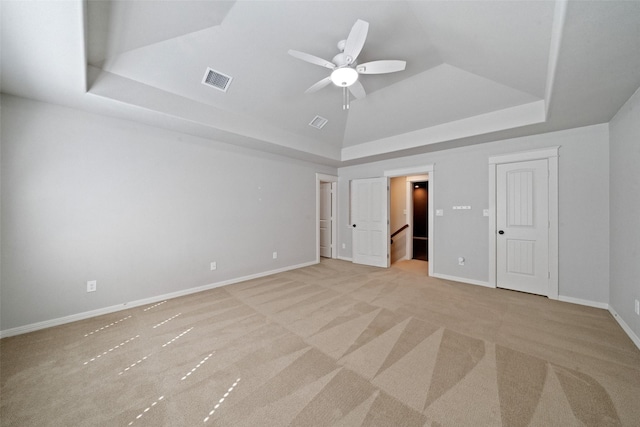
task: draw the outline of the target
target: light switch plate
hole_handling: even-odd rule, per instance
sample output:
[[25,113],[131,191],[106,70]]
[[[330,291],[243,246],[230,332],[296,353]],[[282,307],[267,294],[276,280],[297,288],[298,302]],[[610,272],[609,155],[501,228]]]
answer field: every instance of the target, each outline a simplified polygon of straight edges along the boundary
[[444,210],[442,209],[436,209],[436,216],[443,216]]
[[97,289],[97,281],[95,280],[91,280],[93,281],[87,281],[87,292],[95,292]]

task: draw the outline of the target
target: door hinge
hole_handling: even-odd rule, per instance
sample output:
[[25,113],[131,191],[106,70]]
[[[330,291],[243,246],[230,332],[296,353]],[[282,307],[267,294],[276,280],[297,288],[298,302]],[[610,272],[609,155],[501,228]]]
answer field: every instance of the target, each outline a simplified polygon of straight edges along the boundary
[[550,280],[550,272],[548,272],[548,277]]

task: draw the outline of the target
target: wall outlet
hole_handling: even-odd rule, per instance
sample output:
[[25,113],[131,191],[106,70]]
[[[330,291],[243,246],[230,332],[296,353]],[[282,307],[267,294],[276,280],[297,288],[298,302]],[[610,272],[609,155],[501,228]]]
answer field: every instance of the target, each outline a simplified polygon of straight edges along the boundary
[[216,262],[212,262],[211,261],[210,266],[211,271],[213,271],[217,269],[217,264]]
[[274,258],[272,259],[276,259],[278,258],[278,254],[277,252],[273,252],[272,257]]
[[346,244],[344,243],[342,243],[342,249],[346,249]]
[[462,265],[461,266],[465,265],[465,258],[463,257],[459,257],[458,260],[458,265]]
[[640,300],[636,299],[635,302],[635,311],[636,315],[640,315]]
[[91,281],[87,281],[87,292],[95,292],[97,289],[97,281],[95,280]]

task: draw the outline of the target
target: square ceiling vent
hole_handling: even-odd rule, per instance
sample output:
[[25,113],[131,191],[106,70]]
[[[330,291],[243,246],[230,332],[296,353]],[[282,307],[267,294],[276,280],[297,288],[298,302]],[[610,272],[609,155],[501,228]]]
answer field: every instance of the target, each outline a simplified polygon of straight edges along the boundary
[[208,86],[215,88],[224,92],[226,92],[233,78],[208,67],[203,78],[202,83]]
[[325,118],[320,116],[315,116],[313,120],[309,123],[310,126],[318,129],[322,129],[326,124],[329,120]]

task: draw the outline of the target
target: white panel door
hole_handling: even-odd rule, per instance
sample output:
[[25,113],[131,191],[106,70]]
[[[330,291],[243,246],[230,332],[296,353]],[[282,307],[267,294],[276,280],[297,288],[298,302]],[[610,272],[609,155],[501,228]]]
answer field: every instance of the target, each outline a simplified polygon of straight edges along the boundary
[[331,258],[332,234],[332,223],[331,219],[332,211],[332,206],[331,183],[322,182],[320,185],[320,256]]
[[360,179],[352,181],[351,193],[352,219],[352,232],[353,252],[352,259],[354,263],[382,267],[389,267],[389,233],[388,178],[383,178]]
[[548,162],[547,159],[497,165],[496,181],[497,271],[497,287],[548,296],[549,290],[549,217],[548,184]]

